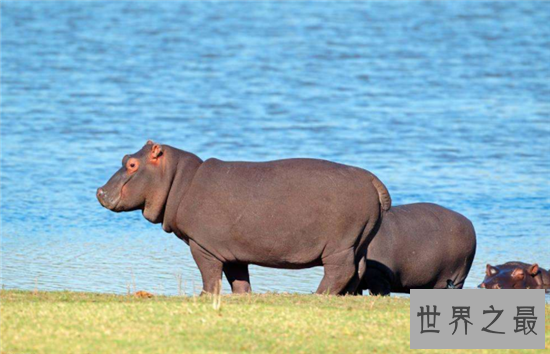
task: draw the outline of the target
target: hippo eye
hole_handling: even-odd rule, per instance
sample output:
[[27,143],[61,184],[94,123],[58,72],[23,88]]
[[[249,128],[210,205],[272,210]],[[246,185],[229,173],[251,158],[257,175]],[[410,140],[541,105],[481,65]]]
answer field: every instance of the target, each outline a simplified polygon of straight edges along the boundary
[[139,163],[136,159],[132,158],[130,158],[128,162],[127,160],[127,164],[126,167],[129,173],[133,173],[134,172],[138,169]]

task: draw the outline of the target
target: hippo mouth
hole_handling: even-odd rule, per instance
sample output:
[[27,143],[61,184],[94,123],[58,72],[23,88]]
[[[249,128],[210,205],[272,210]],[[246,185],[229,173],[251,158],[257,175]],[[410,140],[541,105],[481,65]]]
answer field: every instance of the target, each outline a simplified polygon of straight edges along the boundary
[[99,188],[96,194],[98,200],[101,205],[107,209],[112,210],[110,211],[119,212],[123,210],[118,209],[118,206],[121,200],[121,194],[119,193],[117,197],[113,200],[110,200],[107,195],[102,189],[103,188]]
[[103,187],[99,188],[96,193],[96,196],[101,205],[111,211],[119,213],[119,212],[128,211],[119,205],[122,199],[123,192],[126,185],[131,180],[133,176],[129,176],[122,184],[119,191],[114,199],[110,198],[109,193],[103,189]]
[[119,192],[115,198],[110,198],[107,192],[103,191],[103,189],[99,188],[96,194],[98,200],[102,206],[109,210],[117,213],[130,211],[141,210],[143,211],[145,208],[145,202],[135,207],[129,207],[122,205],[122,199],[124,188],[127,182],[123,184],[123,185]]
[[113,202],[113,207],[108,209],[114,212],[120,212],[124,211],[123,208],[119,208],[119,205],[121,200],[121,196],[119,195]]

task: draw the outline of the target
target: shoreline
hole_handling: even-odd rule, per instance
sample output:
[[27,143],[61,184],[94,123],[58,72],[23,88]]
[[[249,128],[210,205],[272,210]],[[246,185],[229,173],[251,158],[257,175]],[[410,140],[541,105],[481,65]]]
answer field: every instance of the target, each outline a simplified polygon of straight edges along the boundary
[[[395,297],[311,295],[295,294],[265,294],[186,296],[155,296],[151,298],[139,298],[135,296],[61,291],[57,292],[9,290],[0,290],[2,353],[87,353],[92,352],[149,353],[260,352],[264,353],[281,352],[324,352],[331,353],[354,352],[400,353],[409,352],[410,320],[410,299]],[[550,348],[550,304],[545,306],[546,326],[546,348]],[[532,350],[503,350],[498,353],[537,353]],[[448,350],[416,350],[412,353],[444,353]],[[456,352],[471,353],[471,349]],[[488,352],[486,349],[473,352]]]

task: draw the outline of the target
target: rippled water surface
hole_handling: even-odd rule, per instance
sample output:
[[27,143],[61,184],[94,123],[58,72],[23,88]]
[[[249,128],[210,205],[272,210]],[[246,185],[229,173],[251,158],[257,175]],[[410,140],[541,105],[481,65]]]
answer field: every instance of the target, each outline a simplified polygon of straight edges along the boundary
[[[322,158],[363,167],[377,174],[388,187],[395,205],[423,201],[435,202],[464,214],[472,220],[478,233],[478,252],[466,285],[473,288],[482,280],[485,264],[517,260],[550,266],[550,2],[317,2],[313,3],[225,2],[2,2],[2,16],[1,189],[2,283],[5,288],[58,289],[125,293],[129,284],[155,293],[176,294],[181,276],[183,292],[191,293],[201,286],[200,276],[187,245],[144,220],[139,212],[116,214],[102,208],[95,198],[95,192],[119,166],[123,154],[135,152],[149,139],[176,146],[206,158],[260,161],[300,156]],[[321,279],[322,268],[297,271],[251,267],[252,284],[255,291],[313,292]]]

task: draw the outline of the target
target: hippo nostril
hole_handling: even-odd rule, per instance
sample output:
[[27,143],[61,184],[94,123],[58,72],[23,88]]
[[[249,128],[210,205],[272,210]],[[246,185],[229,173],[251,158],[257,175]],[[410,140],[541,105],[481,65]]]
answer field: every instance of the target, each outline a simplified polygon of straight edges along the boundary
[[106,197],[106,193],[102,188],[98,188],[96,193],[96,197],[100,200],[104,200]]
[[479,288],[486,288],[486,287],[485,283],[481,283],[479,286]]
[[495,284],[497,285],[494,285],[493,289],[501,289],[501,288],[499,284]]

